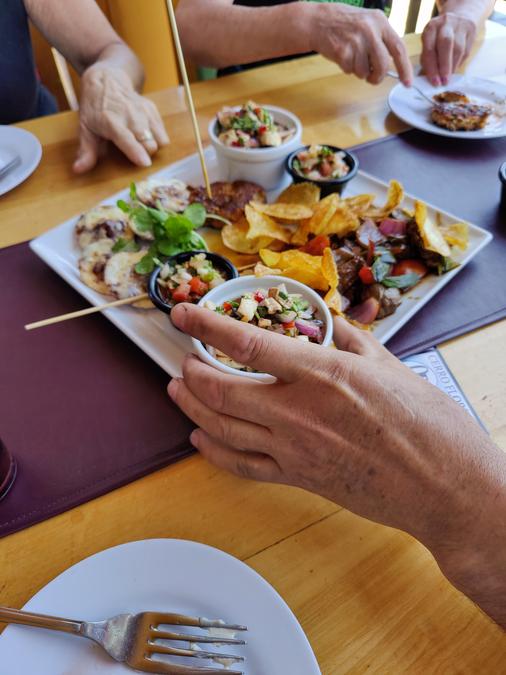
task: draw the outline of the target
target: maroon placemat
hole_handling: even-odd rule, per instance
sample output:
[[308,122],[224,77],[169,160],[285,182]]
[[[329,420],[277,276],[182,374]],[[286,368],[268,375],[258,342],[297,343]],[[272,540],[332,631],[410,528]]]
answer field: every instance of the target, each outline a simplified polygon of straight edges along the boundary
[[449,339],[505,317],[506,313],[506,218],[499,213],[500,187],[498,176],[499,167],[506,158],[506,138],[481,141],[446,138],[411,130],[396,136],[389,137],[353,148],[363,170],[387,181],[393,178],[400,180],[408,192],[483,228],[493,233],[495,239],[487,246],[386,345],[391,351],[401,357],[416,353]]
[[23,325],[39,318],[72,311],[86,306],[86,302],[36,256],[25,243],[0,250],[0,280],[2,311],[0,334],[0,436],[17,461],[18,475],[10,492],[0,503],[0,537],[9,534],[89,500],[185,456],[191,451],[188,439],[192,427],[190,422],[170,401],[165,391],[169,377],[104,317],[99,314],[29,332],[24,331]]

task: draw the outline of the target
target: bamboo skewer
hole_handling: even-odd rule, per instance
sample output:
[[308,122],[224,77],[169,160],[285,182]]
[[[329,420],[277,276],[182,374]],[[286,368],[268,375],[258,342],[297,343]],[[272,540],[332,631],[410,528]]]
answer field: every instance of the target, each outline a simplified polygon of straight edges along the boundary
[[105,309],[134,303],[148,298],[148,293],[144,293],[136,296],[121,299],[97,306],[49,318],[25,325],[25,330],[31,330],[72,319],[77,318],[102,311]]
[[212,200],[212,192],[206,165],[200,132],[196,116],[194,104],[189,82],[183,53],[180,41],[172,0],[166,0],[166,2],[173,39],[186,96],[191,118],[199,156],[208,197]]

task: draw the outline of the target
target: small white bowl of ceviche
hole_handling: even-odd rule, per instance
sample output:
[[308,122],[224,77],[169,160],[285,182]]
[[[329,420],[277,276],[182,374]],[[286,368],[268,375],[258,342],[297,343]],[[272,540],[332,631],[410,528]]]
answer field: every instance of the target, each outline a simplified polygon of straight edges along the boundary
[[[271,276],[257,277],[250,275],[230,280],[211,290],[197,304],[222,315],[253,324],[260,329],[268,330],[284,335],[289,339],[295,339],[327,347],[331,344],[333,331],[331,314],[323,300],[316,292],[300,282],[281,276]],[[249,367],[236,362],[212,346],[206,345],[197,339],[192,338],[194,350],[200,359],[226,373],[238,375],[268,383],[276,381],[272,375],[255,371]]]
[[225,181],[243,180],[257,183],[267,190],[275,189],[281,185],[286,177],[284,162],[286,157],[301,145],[302,127],[300,120],[292,113],[285,109],[269,105],[259,105],[250,101],[241,106],[223,108],[211,122],[209,126],[209,136],[216,151],[219,167]]

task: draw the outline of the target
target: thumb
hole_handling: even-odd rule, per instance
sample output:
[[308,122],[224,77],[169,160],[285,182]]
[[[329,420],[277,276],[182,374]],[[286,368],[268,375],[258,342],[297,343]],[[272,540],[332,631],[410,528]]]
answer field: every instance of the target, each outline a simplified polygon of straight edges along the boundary
[[85,126],[80,126],[80,142],[76,160],[74,161],[73,168],[74,172],[79,174],[84,173],[92,169],[96,164],[98,159],[100,146],[100,139]]

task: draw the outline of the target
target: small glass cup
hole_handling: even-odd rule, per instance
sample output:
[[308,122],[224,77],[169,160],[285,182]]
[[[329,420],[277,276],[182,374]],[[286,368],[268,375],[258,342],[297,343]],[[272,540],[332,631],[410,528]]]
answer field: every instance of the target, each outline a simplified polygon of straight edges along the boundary
[[17,464],[15,459],[0,439],[0,501],[7,496],[15,481],[17,473]]

